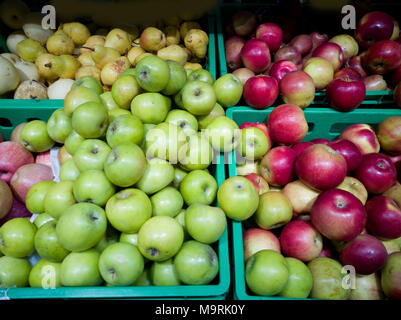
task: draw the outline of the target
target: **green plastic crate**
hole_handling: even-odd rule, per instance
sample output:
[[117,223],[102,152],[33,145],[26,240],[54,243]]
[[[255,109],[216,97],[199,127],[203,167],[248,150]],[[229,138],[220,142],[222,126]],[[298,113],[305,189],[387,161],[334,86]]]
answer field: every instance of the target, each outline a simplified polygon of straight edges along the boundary
[[[332,140],[336,139],[344,129],[352,124],[361,123],[366,123],[371,125],[375,130],[380,122],[389,117],[394,116],[401,116],[401,110],[394,109],[357,109],[351,112],[344,113],[329,109],[321,108],[308,108],[304,110],[306,120],[309,125],[309,132],[303,141],[309,141],[316,138],[326,138]],[[234,298],[240,300],[289,300],[289,298],[273,296],[274,297],[264,297],[255,295],[247,289],[245,278],[245,272],[243,251],[242,222],[232,221],[232,231],[233,259],[232,263],[234,267],[233,273],[234,275]],[[235,121],[239,126],[246,122],[259,122],[266,123],[267,117],[274,108],[272,107],[265,110],[256,110],[249,107],[232,107],[227,110],[226,115]],[[228,177],[236,176],[236,157],[235,152],[231,152],[228,156],[229,161],[228,170]]]
[[[247,9],[251,10],[256,8],[261,7],[263,3],[245,4],[245,3],[241,5],[233,3],[225,3],[227,4],[222,4],[217,12],[217,28],[216,26],[217,34],[217,46],[219,70],[219,76],[226,74],[228,72],[225,53],[224,40],[224,33],[223,28],[225,20],[235,12],[242,9]],[[386,90],[382,91],[367,91],[366,96],[360,107],[361,108],[377,108],[377,105],[381,105],[384,108],[399,108],[394,105],[393,90]],[[326,103],[326,94],[324,91],[316,92],[315,98],[311,105],[314,107],[323,107]],[[278,6],[277,2],[268,4],[263,4],[268,7]],[[275,103],[275,105],[280,104],[279,98]],[[384,8],[388,11],[391,6]]]

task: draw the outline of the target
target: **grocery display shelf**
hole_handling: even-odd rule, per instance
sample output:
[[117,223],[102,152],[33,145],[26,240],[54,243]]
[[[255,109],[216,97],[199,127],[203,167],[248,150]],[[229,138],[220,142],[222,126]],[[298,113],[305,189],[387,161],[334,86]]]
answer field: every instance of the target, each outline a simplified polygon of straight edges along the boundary
[[[336,139],[344,129],[352,124],[359,123],[363,123],[370,124],[375,130],[380,122],[389,117],[396,116],[401,116],[401,110],[397,109],[357,109],[351,112],[344,113],[325,108],[308,108],[304,110],[305,116],[309,126],[309,132],[303,141],[308,141],[318,138],[325,138],[331,140]],[[288,298],[275,296],[269,297],[256,296],[248,290],[245,281],[245,270],[243,250],[243,222],[232,221],[232,260],[234,280],[233,281],[234,298],[240,300],[288,300]],[[232,107],[227,110],[226,115],[235,121],[239,126],[246,122],[261,122],[265,123],[268,116],[273,109],[273,107],[263,110],[256,110],[249,107]],[[231,152],[228,156],[229,161],[228,168],[228,177],[236,176],[236,157],[235,152]]]
[[[217,45],[219,73],[220,76],[228,73],[224,43],[224,32],[223,27],[227,17],[231,17],[236,11],[248,9],[250,10],[258,8],[259,10],[263,11],[262,7],[271,8],[277,8],[280,4],[272,2],[270,3],[245,3],[241,4],[235,3],[225,3],[221,5],[217,11],[216,16]],[[397,108],[394,103],[394,97],[393,99],[394,91],[392,90],[385,90],[381,91],[367,91],[365,99],[361,104],[360,108],[375,108],[379,105],[383,108]],[[315,99],[310,105],[314,107],[324,107],[326,104],[326,92],[322,91],[318,91],[315,95]],[[280,99],[276,100],[275,104],[280,103]],[[379,5],[383,7],[384,3]],[[390,4],[389,5],[385,8],[389,8]],[[393,3],[390,5],[397,5]]]

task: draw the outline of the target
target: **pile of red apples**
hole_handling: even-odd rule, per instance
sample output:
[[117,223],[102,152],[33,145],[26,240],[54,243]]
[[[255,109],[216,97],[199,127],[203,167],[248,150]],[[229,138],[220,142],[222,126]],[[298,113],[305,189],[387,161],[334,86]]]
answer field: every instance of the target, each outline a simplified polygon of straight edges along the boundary
[[367,91],[381,91],[395,89],[394,96],[396,105],[401,106],[401,86],[397,86],[401,79],[401,41],[398,22],[385,12],[377,11],[369,12],[360,19],[354,34],[348,33],[332,35],[316,32],[294,35],[287,43],[283,42],[283,29],[278,24],[258,20],[257,15],[249,11],[241,11],[233,15],[230,24],[225,27],[225,51],[228,70],[240,78],[244,85],[243,96],[244,100],[249,106],[259,109],[263,109],[273,105],[280,95],[283,102],[297,105],[303,109],[313,102],[316,91],[326,91],[328,105],[337,110],[346,112],[354,110],[363,102]]
[[[287,257],[295,258],[308,265],[318,257],[327,257],[337,261],[343,266],[349,265],[355,267],[357,290],[351,291],[350,299],[380,299],[384,297],[401,300],[401,117],[389,117],[375,127],[365,123],[358,123],[346,127],[334,141],[322,138],[305,141],[308,130],[308,125],[301,109],[295,105],[283,104],[273,109],[265,122],[245,122],[239,128],[254,127],[264,131],[269,144],[264,155],[237,166],[237,174],[251,181],[259,196],[259,203],[256,210],[246,217],[237,219],[243,221],[243,246],[245,262],[260,250],[273,250]],[[329,298],[314,290],[311,298]],[[321,276],[313,274],[315,287]],[[385,267],[393,272],[382,272]],[[254,145],[261,145],[254,141]]]

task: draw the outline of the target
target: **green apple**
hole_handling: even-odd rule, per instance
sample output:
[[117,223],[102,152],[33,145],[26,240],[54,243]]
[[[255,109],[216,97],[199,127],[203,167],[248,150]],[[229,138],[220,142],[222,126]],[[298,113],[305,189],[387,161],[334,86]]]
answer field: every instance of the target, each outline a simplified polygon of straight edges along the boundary
[[58,221],[56,227],[56,235],[61,246],[70,251],[84,251],[91,248],[97,244],[106,232],[107,224],[106,212],[100,207],[94,204],[88,203],[79,203],[74,205],[73,205],[65,211]]
[[184,85],[185,86],[173,96],[173,100],[176,106],[181,109],[185,109],[184,106],[183,102],[182,97],[183,88],[186,86]]
[[182,197],[180,192],[176,189],[174,187],[168,186],[151,196],[150,200],[152,205],[152,216],[169,216],[174,218],[181,210],[184,204],[184,201]]
[[145,124],[143,125],[144,127],[144,136],[142,141],[140,145],[143,150],[147,149],[146,148],[146,138],[147,134],[150,130],[156,126],[155,124]]
[[79,176],[80,172],[76,165],[74,161],[74,159],[69,159],[61,165],[59,175],[60,181],[66,181],[68,180],[75,181],[78,176]]
[[109,146],[113,148],[118,145],[127,142],[136,143],[134,144],[140,145],[143,140],[144,136],[144,128],[143,124],[139,118],[133,115],[129,114],[130,115],[122,115],[117,117],[111,121],[107,130],[106,135],[106,139]]
[[101,275],[108,285],[109,284],[115,286],[131,286],[140,276],[144,269],[144,259],[136,246],[126,243],[117,242],[106,248],[101,254],[99,260],[99,268]]
[[267,230],[278,228],[288,223],[292,219],[293,215],[293,210],[292,205],[289,199],[280,191],[269,191],[259,196],[259,204],[254,216],[255,221],[260,228]]
[[186,204],[189,206],[195,203],[199,203],[207,205],[210,205],[215,199],[217,191],[217,184],[216,180],[212,175],[205,171],[201,170],[193,170],[186,175],[182,181],[180,185],[180,191]]
[[153,285],[150,278],[150,268],[145,266],[143,273],[141,275],[133,285],[134,286],[151,286]]
[[36,217],[34,221],[35,226],[39,229],[42,226],[48,222],[53,221],[57,221],[54,218],[46,213],[42,213],[37,216]]
[[165,122],[170,123],[182,129],[186,135],[191,135],[197,132],[198,130],[198,123],[196,118],[190,113],[184,110],[174,109],[169,112],[165,120]]
[[74,130],[73,129],[66,139],[64,145],[69,154],[74,155],[74,154],[82,142],[85,141],[85,138],[80,135]]
[[82,172],[74,182],[73,188],[73,192],[75,199],[79,202],[90,202],[102,207],[106,204],[108,200],[115,192],[115,186],[108,180],[106,174],[101,170],[89,170]]
[[75,80],[72,86],[72,89],[78,87],[82,86],[93,90],[93,91],[99,95],[101,95],[103,92],[103,87],[100,81],[96,78],[92,76],[84,76]]
[[174,264],[179,280],[185,284],[190,285],[205,285],[210,283],[217,275],[219,271],[219,261],[216,253],[210,245],[201,243],[194,240],[189,240],[183,244],[180,250],[174,258]]
[[143,256],[148,259],[154,261],[163,261],[173,257],[181,248],[183,241],[184,233],[182,227],[175,219],[168,216],[156,216],[150,218],[143,224],[138,233],[138,247]]
[[4,255],[16,258],[22,258],[26,257],[31,254],[34,250],[34,239],[37,229],[35,225],[25,218],[14,218],[9,220],[0,227],[0,250]]
[[130,188],[121,191],[117,193],[108,200],[105,209],[108,220],[113,227],[122,232],[130,234],[138,232],[141,227],[152,215],[152,205],[150,200],[144,192],[138,189]]
[[235,149],[238,145],[240,141],[241,137],[241,131],[235,121],[225,116],[221,116],[213,119],[208,125],[205,130],[211,144],[214,149],[219,152],[229,152]]
[[123,115],[131,115],[132,113],[128,110],[120,108],[116,108],[109,111],[108,110],[109,122],[110,122],[114,120],[116,118]]
[[75,131],[83,137],[87,139],[95,139],[103,136],[107,129],[109,119],[108,118],[108,113],[106,107],[102,103],[90,102],[82,104],[76,108],[72,115],[72,126]]
[[228,73],[218,78],[214,84],[214,88],[216,93],[217,102],[222,106],[226,108],[228,107],[235,106],[240,100],[242,96],[243,90],[243,85],[241,81],[233,73]]
[[100,240],[95,247],[95,249],[101,253],[108,247],[113,244],[119,242],[120,235],[121,233],[117,230],[110,224],[108,222],[107,226],[106,231],[104,235]]
[[208,168],[212,162],[213,158],[213,149],[206,135],[202,133],[198,133],[198,134],[190,136],[188,141],[180,150],[178,157],[180,164],[184,169],[189,171],[196,170],[200,170]]
[[40,214],[44,212],[45,212],[44,203],[45,202],[43,202],[47,192],[56,184],[56,182],[49,180],[45,180],[47,181],[41,181],[33,185],[28,191],[26,196],[25,205],[28,210],[32,213]]
[[29,287],[37,287],[47,289],[61,287],[60,273],[61,267],[61,262],[52,262],[42,258],[33,266],[29,274]]
[[167,63],[169,67],[170,75],[169,80],[166,86],[161,92],[162,94],[172,96],[170,95],[174,95],[180,91],[185,84],[187,80],[187,75],[185,71],[185,70],[181,64],[175,61],[171,60],[166,60]]
[[32,152],[43,152],[47,151],[51,149],[55,143],[50,137],[47,130],[47,123],[41,120],[32,120],[27,123],[21,130],[19,140],[21,144],[28,150]]
[[47,123],[47,131],[50,138],[54,141],[60,143],[64,143],[67,137],[68,137],[72,130],[71,118],[65,114],[64,109],[56,109],[50,117]]
[[39,228],[35,235],[34,242],[35,249],[42,258],[52,262],[60,262],[68,255],[70,251],[66,249],[59,243],[58,238],[56,233],[56,229],[57,221],[49,221],[43,225]]
[[178,215],[175,218],[179,223],[182,227],[184,232],[184,241],[186,241],[192,239],[190,235],[189,236],[187,229],[186,231],[185,219],[186,209],[182,209]]
[[104,164],[104,171],[110,182],[119,187],[126,187],[133,186],[142,176],[144,174],[147,162],[143,151],[139,146],[128,141],[127,143],[119,144],[111,150]]
[[64,100],[64,111],[67,116],[71,116],[76,108],[82,104],[89,102],[94,102],[102,104],[102,100],[99,95],[95,91],[84,86],[80,86],[70,90],[67,94]]
[[395,299],[393,300],[399,299],[400,295],[400,287],[401,279],[400,281],[401,259],[401,252],[394,252],[389,255],[387,261],[385,265],[381,271],[381,286],[384,293],[387,298],[391,299]]
[[126,75],[130,75],[135,77],[136,75],[136,69],[134,68],[130,68],[122,72],[119,76],[120,77],[122,77]]
[[54,185],[47,193],[44,199],[44,204],[45,212],[57,220],[64,214],[65,210],[71,206],[76,203],[73,193],[73,188],[74,182],[70,180],[61,181]]
[[182,102],[185,109],[192,114],[196,116],[205,115],[209,114],[212,110],[216,103],[216,94],[212,85],[208,83],[199,80],[195,80],[186,83],[181,92],[182,98]]
[[170,163],[175,164],[178,162],[178,155],[181,149],[186,142],[186,137],[187,137],[182,129],[173,124],[165,122],[163,122],[150,129],[146,136],[145,149],[146,147],[146,155],[147,159],[155,157],[162,159],[169,160]]
[[181,183],[184,178],[188,173],[188,172],[178,167],[174,167],[174,179],[172,183],[173,186],[178,189]]
[[264,249],[264,250],[259,251],[253,255],[247,260],[245,268],[245,278],[248,288],[257,295],[264,296],[272,296],[277,294],[284,289],[288,281],[290,273],[289,272],[287,263],[285,257],[273,250],[268,250]]
[[259,202],[259,197],[258,192],[250,180],[242,176],[235,176],[229,178],[222,183],[218,189],[217,196],[218,203],[228,217],[234,220],[243,221],[251,217],[258,208]]
[[162,94],[153,92],[147,92],[138,95],[132,100],[131,105],[131,110],[132,114],[138,117],[143,123],[158,124],[164,121],[171,107],[171,102],[170,98],[165,98]]
[[103,281],[102,277],[101,277],[98,265],[100,255],[98,251],[94,249],[91,249],[86,251],[80,252],[71,252],[63,261],[61,265],[60,272],[60,279],[62,286],[71,287],[87,287],[96,286],[100,285]]
[[219,240],[226,228],[227,221],[223,210],[217,207],[215,207],[197,203],[191,205],[186,209],[185,216],[185,227],[189,234],[193,239],[206,244],[211,244]]
[[221,116],[225,116],[225,111],[223,107],[219,104],[217,102],[209,114],[200,116],[197,117],[199,130],[200,129],[206,129],[208,125],[212,122],[213,119],[218,117]]
[[103,103],[106,107],[109,113],[111,113],[109,112],[116,109],[120,109],[119,105],[116,103],[114,99],[111,91],[108,91],[101,94],[100,97]]
[[129,109],[131,104],[132,99],[136,96],[141,93],[141,88],[138,83],[135,77],[130,75],[125,75],[123,76],[119,76],[117,80],[113,83],[111,91],[113,99],[119,107],[125,109]]
[[266,154],[270,147],[269,142],[265,133],[260,129],[256,127],[246,127],[241,130],[241,140],[240,145],[241,155],[248,160],[257,160],[262,158]]
[[306,265],[301,261],[295,258],[289,257],[285,257],[289,273],[289,277],[287,282],[284,288],[280,291],[278,295],[289,298],[297,298],[304,299],[308,298],[312,288],[313,282],[312,275],[310,271]]
[[128,243],[132,245],[137,246],[138,244],[138,234],[136,233],[131,234],[127,233],[121,233],[120,238],[120,242],[124,243]]
[[167,85],[169,81],[170,75],[170,70],[167,62],[159,57],[153,55],[149,55],[140,60],[135,66],[136,70],[136,79],[141,87],[147,91],[152,92],[158,92],[164,89]]
[[350,294],[351,290],[344,288],[343,283],[343,278],[346,274],[342,272],[342,265],[337,261],[333,259],[325,257],[318,257],[309,262],[307,265],[312,274],[313,282],[312,291],[311,289],[310,298],[317,299],[347,300]]
[[170,163],[165,160],[157,158],[149,159],[144,173],[139,181],[137,182],[136,187],[144,192],[149,195],[155,193],[164,188],[171,183],[174,179],[174,167]]
[[88,170],[95,169],[102,170],[105,162],[111,150],[110,146],[102,140],[98,139],[87,139],[81,143],[73,155],[73,159],[76,166],[81,172]]
[[189,77],[194,70],[188,68],[184,68],[186,72],[187,75],[187,79]]
[[150,268],[150,276],[152,284],[156,286],[177,286],[181,284],[180,279],[179,281],[177,273],[174,264],[173,259],[169,259],[161,262],[154,261]]
[[205,82],[211,85],[213,85],[215,81],[212,75],[208,70],[204,69],[197,69],[199,70],[194,70],[188,77],[188,81],[200,81]]
[[381,273],[373,273],[368,275],[362,275],[356,274],[355,279],[355,288],[352,289],[348,300],[384,300],[384,293],[382,289],[381,282]]
[[16,258],[8,256],[2,256],[0,259],[0,288],[25,287],[29,284],[28,280],[29,278],[29,274],[31,270],[31,266],[28,260],[24,258]]

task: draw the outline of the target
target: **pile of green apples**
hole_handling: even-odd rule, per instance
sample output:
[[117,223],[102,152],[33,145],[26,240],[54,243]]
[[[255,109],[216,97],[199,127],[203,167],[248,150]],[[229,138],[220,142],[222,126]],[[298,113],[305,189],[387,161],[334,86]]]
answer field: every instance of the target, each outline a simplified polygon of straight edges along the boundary
[[[242,92],[242,83],[231,73],[215,80],[209,71],[201,69],[188,73],[181,64],[152,55],[141,60],[136,67],[120,75],[113,85],[111,91],[105,92],[99,80],[88,75],[75,81],[64,102],[64,108],[56,110],[47,121],[33,120],[23,125],[19,133],[19,142],[32,153],[42,153],[58,147],[59,174],[54,181],[39,181],[28,190],[25,204],[29,211],[35,214],[35,219],[15,218],[5,223],[0,229],[0,251],[4,256],[0,258],[0,287],[45,287],[49,282],[50,273],[53,286],[89,286],[174,285],[203,285],[211,283],[219,273],[219,259],[216,251],[217,243],[226,229],[226,214],[215,204],[218,185],[213,173],[213,159],[221,152],[230,149],[225,140],[231,141],[237,127],[234,121],[225,116],[224,108],[240,99]],[[35,252],[41,257],[32,268],[28,258]]]

